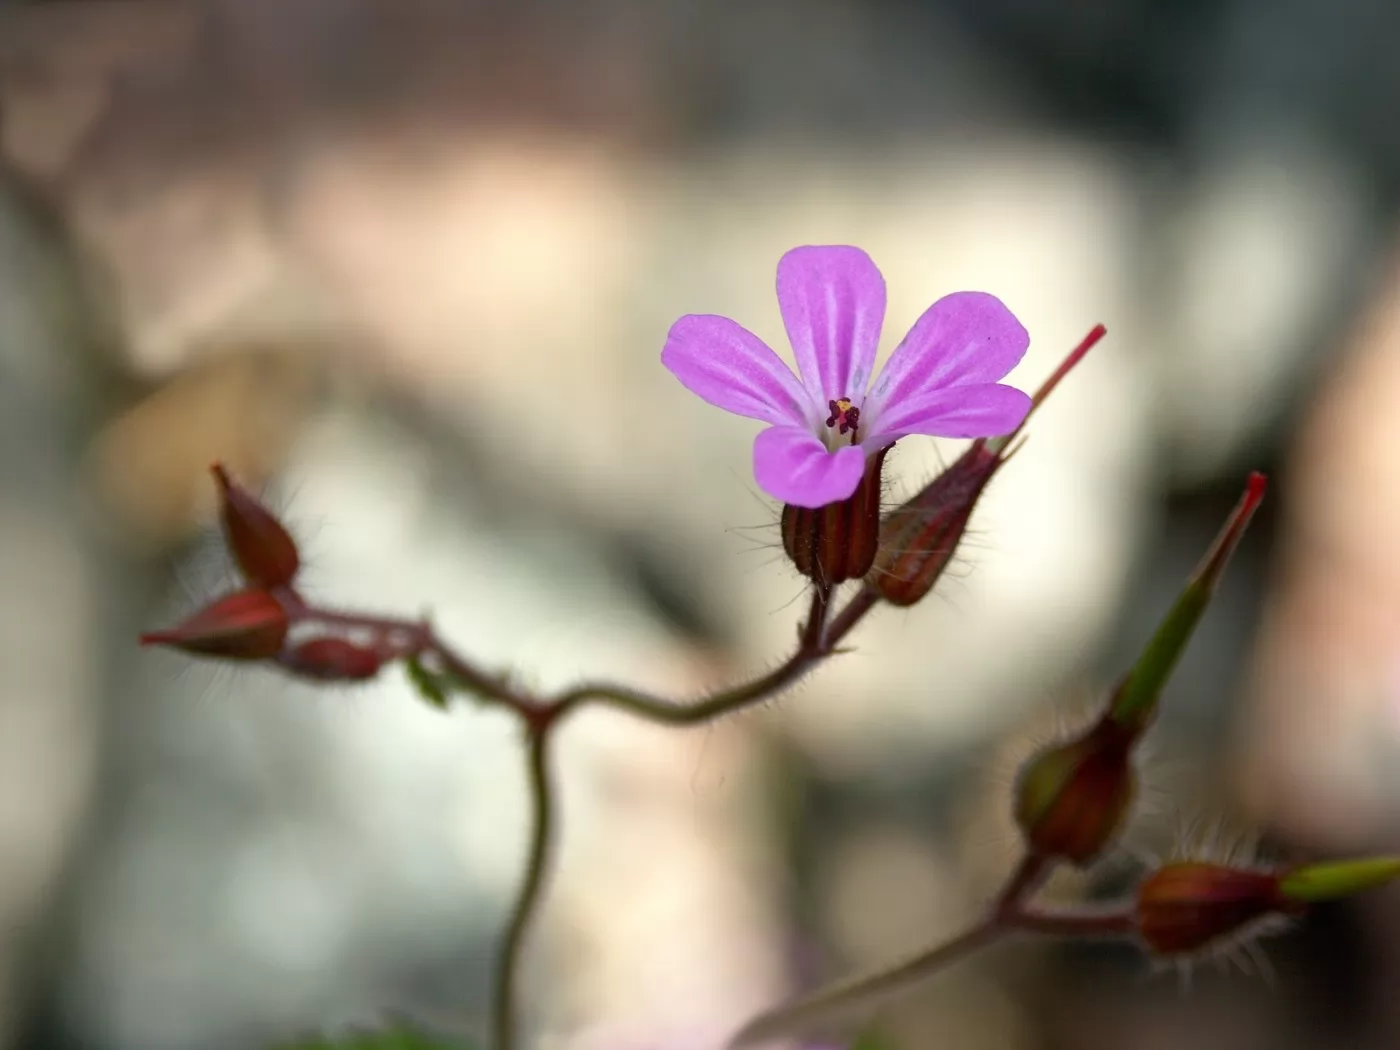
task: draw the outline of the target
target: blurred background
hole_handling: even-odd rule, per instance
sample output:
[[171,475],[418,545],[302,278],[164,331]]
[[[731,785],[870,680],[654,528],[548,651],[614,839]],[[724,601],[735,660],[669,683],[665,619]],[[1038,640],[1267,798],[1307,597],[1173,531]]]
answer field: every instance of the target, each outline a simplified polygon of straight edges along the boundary
[[[1089,0],[450,0],[0,1],[0,1044],[20,1050],[251,1050],[293,1034],[405,1016],[444,1032],[481,1032],[498,938],[523,857],[525,809],[520,741],[507,718],[462,703],[445,716],[416,702],[396,674],[365,688],[312,690],[259,670],[226,671],[136,647],[138,631],[174,621],[230,579],[212,530],[209,462],[221,458],[284,513],[304,543],[307,590],[328,602],[435,619],[463,649],[544,689],[608,674],[685,698],[776,662],[791,644],[803,588],[778,551],[777,511],[751,482],[748,447],[758,425],[704,406],[658,365],[667,327],[682,312],[726,313],[785,347],[772,289],[776,259],[797,243],[855,243],[871,252],[890,286],[886,349],[930,301],[955,288],[1000,295],[1033,333],[1017,383],[1032,388],[1096,321],[1111,333],[1032,425],[1031,440],[986,497],[951,579],[914,611],[879,610],[855,635],[856,649],[784,699],[718,725],[670,734],[603,711],[579,716],[560,739],[563,839],[525,982],[533,1045],[551,1050],[711,1050],[746,1017],[806,987],[876,965],[960,927],[1014,858],[1006,795],[1017,757],[1126,668],[1255,467],[1275,485],[1171,689],[1156,737],[1156,800],[1112,866],[1064,894],[1120,889],[1134,854],[1171,851],[1183,828],[1219,822],[1290,857],[1394,849],[1400,844],[1400,126],[1400,7],[1380,0]],[[1022,944],[943,976],[884,1015],[892,1047],[991,1050],[1391,1048],[1400,1043],[1400,894],[1380,892],[1318,914],[1269,946],[1278,985],[1200,972],[1189,1000],[1128,951]],[[898,494],[928,478],[958,447],[910,440],[890,460]]]

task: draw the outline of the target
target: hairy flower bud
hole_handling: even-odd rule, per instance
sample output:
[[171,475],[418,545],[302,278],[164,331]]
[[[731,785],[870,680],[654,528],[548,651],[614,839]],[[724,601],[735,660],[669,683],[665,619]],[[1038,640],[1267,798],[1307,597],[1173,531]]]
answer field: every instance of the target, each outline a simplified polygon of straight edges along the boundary
[[880,547],[869,576],[869,583],[884,600],[896,606],[911,606],[920,600],[932,589],[952,559],[966,529],[969,518],[987,484],[1008,457],[999,450],[994,452],[983,439],[977,441],[955,462],[906,503],[888,514],[882,524]]
[[[912,606],[928,594],[950,563],[965,532],[972,513],[988,483],[1014,450],[1013,443],[1031,417],[1029,413],[1012,433],[977,439],[960,458],[903,505],[888,514],[881,526],[880,549],[866,583],[886,601],[897,606]],[[1107,334],[1103,325],[1097,325],[1083,338],[1032,397],[1031,414],[1036,411],[1072,369]]]
[[1116,836],[1129,812],[1136,788],[1131,758],[1136,735],[1104,717],[1076,739],[1047,748],[1027,761],[1018,775],[1015,796],[1015,817],[1033,854],[1046,859],[1063,859],[1082,866],[1097,858]]
[[1285,871],[1261,871],[1199,861],[1184,861],[1165,865],[1143,881],[1138,890],[1136,917],[1139,934],[1149,950],[1164,956],[1193,954],[1246,934],[1269,919],[1300,916],[1311,903],[1347,897],[1400,879],[1400,857],[1374,857],[1306,865]]
[[211,468],[220,490],[221,504],[221,521],[229,548],[242,573],[250,583],[267,588],[289,586],[300,567],[299,554],[294,540],[278,519],[257,499],[230,479],[222,464],[216,463]]
[[276,657],[281,650],[289,627],[289,618],[283,605],[269,592],[260,588],[250,588],[223,596],[197,612],[173,629],[143,634],[139,641],[144,645],[167,645],[192,654],[253,661]]
[[865,575],[874,561],[879,543],[880,520],[881,470],[889,446],[871,455],[867,460],[864,474],[854,493],[847,499],[816,508],[805,508],[789,504],[784,506],[781,522],[784,549],[801,573],[821,585],[833,585]]
[[359,645],[337,637],[315,638],[298,644],[279,655],[278,662],[285,670],[298,676],[319,681],[362,681],[375,677],[385,662],[385,655],[373,648]]
[[1150,951],[1165,956],[1194,954],[1247,931],[1248,927],[1272,916],[1297,915],[1306,906],[1282,895],[1278,874],[1207,863],[1188,861],[1168,864],[1150,875],[1139,887],[1136,912],[1139,935]]

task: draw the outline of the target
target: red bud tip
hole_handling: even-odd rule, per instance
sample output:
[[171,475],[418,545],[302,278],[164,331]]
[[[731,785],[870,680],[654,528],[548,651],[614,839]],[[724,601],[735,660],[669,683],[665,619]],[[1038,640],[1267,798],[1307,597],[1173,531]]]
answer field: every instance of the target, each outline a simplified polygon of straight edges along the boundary
[[1105,326],[1101,323],[1094,326],[1090,331],[1042,384],[1032,398],[1030,410],[1017,428],[1010,433],[996,437],[980,439],[979,443],[983,444],[993,452],[999,453],[1008,448],[1025,427],[1034,413],[1063,380],[1107,333]]
[[1220,577],[1264,496],[1267,488],[1267,477],[1259,472],[1253,472],[1248,477],[1245,490],[1221,532],[1197,570],[1195,579],[1210,587]]
[[1067,356],[1050,376],[1045,380],[1032,398],[1033,404],[1037,406],[1045,401],[1058,385],[1092,348],[1107,335],[1106,327],[1100,323],[1095,326]]
[[141,645],[167,645],[192,654],[239,660],[255,661],[274,657],[280,652],[289,627],[288,615],[277,599],[265,590],[256,588],[231,593],[213,602],[170,630],[146,633],[140,636]]
[[319,681],[362,681],[375,677],[385,662],[384,657],[375,649],[357,645],[340,638],[330,637],[307,641],[282,654],[277,661],[284,669],[299,676]]
[[228,546],[241,571],[250,583],[268,588],[290,586],[299,568],[299,554],[294,540],[274,514],[252,495],[232,481],[221,463],[210,466],[221,494],[221,519]]

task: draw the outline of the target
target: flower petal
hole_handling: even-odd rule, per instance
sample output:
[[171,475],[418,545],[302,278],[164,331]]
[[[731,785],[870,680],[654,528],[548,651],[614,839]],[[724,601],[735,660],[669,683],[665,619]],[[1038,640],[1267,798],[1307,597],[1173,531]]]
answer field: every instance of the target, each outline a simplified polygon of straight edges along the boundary
[[960,438],[991,437],[1009,433],[1019,426],[1031,408],[1031,398],[1026,393],[1008,385],[989,383],[979,383],[945,388],[914,399],[897,403],[880,418],[878,430],[862,443],[868,448],[876,448],[902,436],[913,434]]
[[885,314],[886,296],[884,279],[869,256],[858,248],[842,246],[808,246],[792,249],[781,258],[777,272],[777,293],[781,312],[803,382],[824,418],[829,400],[848,398],[860,406],[871,374]]
[[994,296],[981,292],[957,292],[936,301],[916,322],[884,366],[872,389],[862,415],[882,431],[886,425],[878,417],[906,400],[919,398],[936,390],[957,385],[994,383],[1009,373],[1022,358],[1030,341],[1026,330],[1004,304]]
[[708,402],[727,411],[777,424],[804,424],[809,414],[809,400],[792,371],[762,340],[732,320],[716,315],[685,315],[672,325],[661,355],[662,363],[692,392]]
[[759,433],[754,444],[754,475],[759,484],[768,494],[785,503],[812,509],[852,496],[863,475],[865,466],[865,454],[859,446],[846,446],[832,453],[804,426],[776,426]]

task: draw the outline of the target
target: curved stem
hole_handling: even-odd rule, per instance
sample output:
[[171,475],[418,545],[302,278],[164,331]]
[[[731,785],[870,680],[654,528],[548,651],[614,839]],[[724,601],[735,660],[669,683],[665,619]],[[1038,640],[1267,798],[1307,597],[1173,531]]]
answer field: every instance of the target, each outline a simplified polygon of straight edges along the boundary
[[889,968],[827,988],[787,1006],[763,1015],[748,1024],[731,1039],[730,1050],[759,1045],[766,1041],[805,1033],[810,1028],[836,1021],[853,1011],[866,1011],[1011,932],[993,919],[989,919],[955,937]]
[[1018,934],[1031,934],[1098,939],[1132,937],[1137,928],[1132,900],[1097,908],[1050,910],[1030,908],[1028,901],[1056,863],[1038,854],[1027,854],[1013,871],[981,922],[951,939],[875,973],[831,985],[793,1003],[758,1016],[730,1040],[730,1050],[741,1050],[767,1041],[810,1034],[813,1028],[867,1012],[996,941]]
[[532,815],[525,876],[509,919],[500,952],[492,1011],[493,1050],[516,1050],[516,1013],[518,980],[525,936],[541,895],[553,837],[554,805],[548,770],[548,732],[531,732],[528,757],[528,788],[532,804]]
[[875,604],[863,588],[831,622],[832,629],[839,624],[841,630],[828,629],[831,589],[817,584],[813,589],[810,609],[801,629],[798,649],[778,667],[742,685],[723,691],[697,703],[683,703],[625,687],[604,683],[584,683],[561,695],[548,707],[549,721],[555,721],[576,708],[592,702],[612,707],[644,719],[674,726],[695,725],[769,699],[796,682],[817,664],[833,653],[835,645]]

